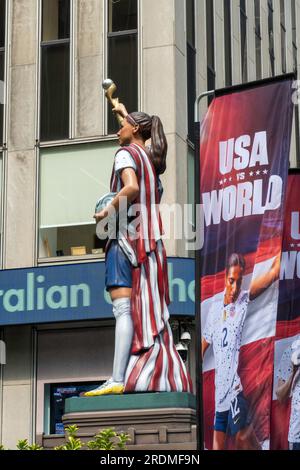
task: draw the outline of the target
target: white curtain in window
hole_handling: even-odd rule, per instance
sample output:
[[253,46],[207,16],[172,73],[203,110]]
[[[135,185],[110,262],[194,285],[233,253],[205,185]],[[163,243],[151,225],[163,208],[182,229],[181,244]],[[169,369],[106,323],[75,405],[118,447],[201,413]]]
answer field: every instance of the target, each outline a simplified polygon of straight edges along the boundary
[[109,191],[111,173],[114,160],[114,155],[117,148],[116,142],[104,142],[100,143],[45,149],[41,150],[40,159],[40,228],[60,227],[91,224],[95,223],[93,217],[96,201]]
[[0,231],[2,227],[2,214],[1,210],[2,206],[2,189],[3,191],[2,182],[2,153],[0,153]]

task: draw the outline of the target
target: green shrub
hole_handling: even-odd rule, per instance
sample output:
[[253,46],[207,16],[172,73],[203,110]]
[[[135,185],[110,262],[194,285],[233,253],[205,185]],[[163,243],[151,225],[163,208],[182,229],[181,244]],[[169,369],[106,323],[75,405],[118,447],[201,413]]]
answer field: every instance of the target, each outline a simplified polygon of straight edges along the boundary
[[[126,445],[130,440],[130,436],[124,432],[118,433],[112,428],[105,429],[100,431],[95,435],[93,440],[89,441],[85,447],[84,443],[76,436],[79,429],[77,425],[70,425],[65,428],[66,440],[65,444],[55,447],[54,450],[61,450],[66,451],[73,450],[80,450],[86,447],[91,450],[126,450]],[[27,439],[19,440],[16,446],[18,450],[43,450],[43,448],[37,444],[30,445]],[[1,444],[0,446],[0,450],[6,450]]]
[[54,450],[62,450],[66,451],[71,450],[80,450],[83,446],[82,442],[81,441],[77,436],[77,432],[79,428],[75,425],[71,425],[67,427],[66,427],[65,431],[67,435],[67,442],[63,445],[55,447]]
[[116,432],[111,428],[100,431],[95,437],[94,440],[88,442],[87,445],[90,450],[126,450],[126,443],[131,440],[128,434]]
[[[23,440],[19,440],[17,446],[16,446],[18,450],[43,450],[43,448],[37,444],[34,444],[30,445],[29,446],[27,438]],[[3,448],[2,450],[4,450]]]

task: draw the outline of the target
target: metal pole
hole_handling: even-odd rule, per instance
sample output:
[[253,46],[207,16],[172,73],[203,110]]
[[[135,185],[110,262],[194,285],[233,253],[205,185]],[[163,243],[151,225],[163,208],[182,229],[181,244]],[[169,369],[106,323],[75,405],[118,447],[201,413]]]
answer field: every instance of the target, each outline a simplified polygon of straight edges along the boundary
[[[196,405],[197,440],[197,450],[199,451],[204,449],[204,437],[203,414],[203,401],[202,378],[202,368],[201,329],[201,251],[197,247],[195,250],[195,310],[196,332]],[[201,100],[206,97],[215,94],[215,91],[207,91],[207,92],[200,94],[195,101],[195,115],[194,113],[196,142],[195,149],[195,208],[196,240],[199,240],[200,228],[197,223],[200,218],[196,216],[201,202],[200,185],[200,118],[199,105]]]

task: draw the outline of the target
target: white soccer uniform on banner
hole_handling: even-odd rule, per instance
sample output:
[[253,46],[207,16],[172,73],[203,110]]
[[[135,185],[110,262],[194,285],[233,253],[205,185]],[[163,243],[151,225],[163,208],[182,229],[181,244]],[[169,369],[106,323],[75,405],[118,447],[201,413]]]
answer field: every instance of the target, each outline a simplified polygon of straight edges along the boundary
[[[300,443],[300,371],[299,369],[294,378],[291,391],[292,401],[291,410],[288,439],[289,443]],[[291,364],[292,346],[286,349],[282,356],[279,367],[278,374],[278,378],[286,382],[292,374],[292,362]]]
[[240,378],[238,374],[239,356],[242,339],[242,335],[249,302],[249,291],[241,291],[238,298],[235,303],[224,306],[223,300],[215,303],[211,306],[204,331],[203,336],[208,343],[213,345],[213,349],[215,361],[215,403],[217,412],[229,411],[232,400],[243,390]]

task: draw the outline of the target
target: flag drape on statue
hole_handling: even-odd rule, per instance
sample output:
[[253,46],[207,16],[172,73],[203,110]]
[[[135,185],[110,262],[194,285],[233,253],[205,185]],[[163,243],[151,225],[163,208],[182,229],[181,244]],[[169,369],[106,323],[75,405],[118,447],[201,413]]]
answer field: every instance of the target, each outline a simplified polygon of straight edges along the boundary
[[269,444],[272,395],[274,345],[277,312],[280,259],[282,241],[283,211],[288,167],[293,105],[291,80],[284,80],[237,91],[214,99],[201,126],[200,158],[201,178],[200,190],[204,213],[204,244],[201,254],[201,319],[203,362],[203,391],[205,434],[205,448],[248,449],[268,448]]
[[[286,450],[292,446],[300,447],[300,368],[296,369],[293,375],[293,363],[300,354],[300,223],[300,173],[289,175],[285,212],[285,218],[282,251],[282,257],[279,290],[279,299],[274,360],[274,373],[271,430],[271,448],[275,450]],[[290,385],[278,400],[277,394],[281,386],[285,384],[290,380]]]

